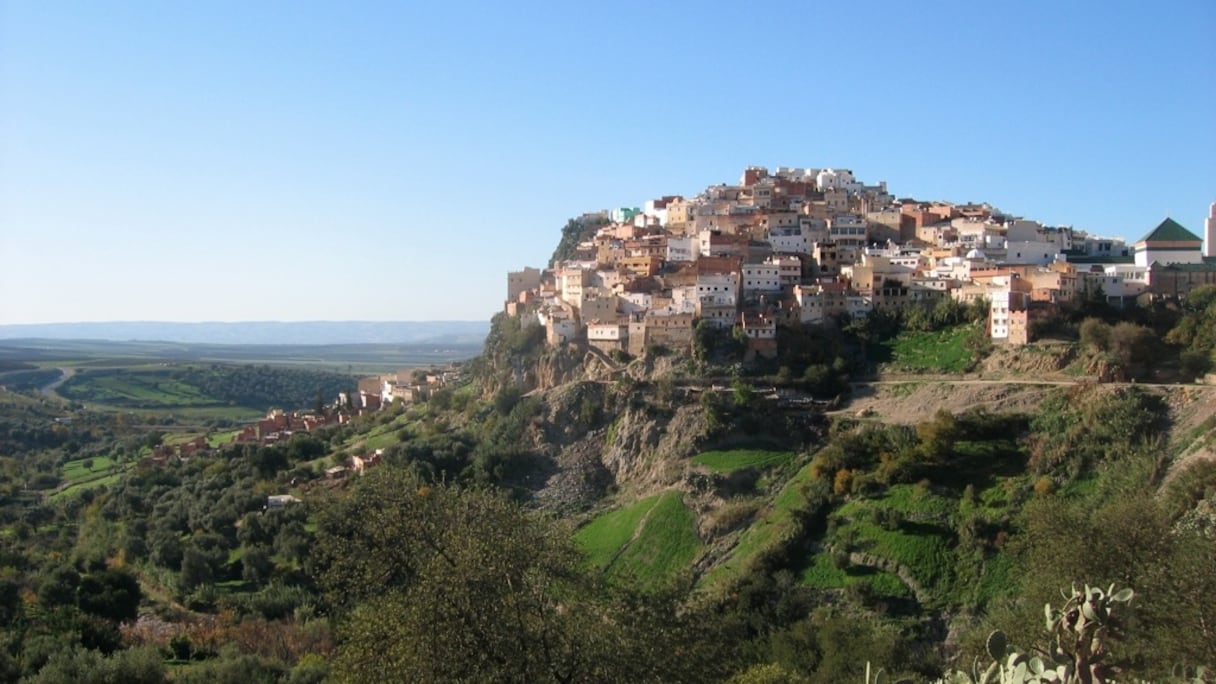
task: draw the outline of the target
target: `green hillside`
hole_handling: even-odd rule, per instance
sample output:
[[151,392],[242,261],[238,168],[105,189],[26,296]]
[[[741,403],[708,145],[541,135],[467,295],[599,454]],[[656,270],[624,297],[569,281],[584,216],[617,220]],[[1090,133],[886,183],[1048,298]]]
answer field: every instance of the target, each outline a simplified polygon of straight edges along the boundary
[[632,505],[600,516],[581,529],[576,536],[577,543],[588,555],[589,561],[614,581],[643,589],[653,589],[668,585],[683,573],[688,572],[702,545],[696,534],[694,514],[684,505],[681,492],[671,491],[639,501]]
[[263,411],[272,407],[300,408],[313,406],[319,397],[330,403],[339,392],[350,390],[354,385],[354,378],[334,372],[270,366],[190,365],[159,364],[121,368],[82,369],[60,387],[58,392],[67,399],[126,409],[196,409],[234,407]]

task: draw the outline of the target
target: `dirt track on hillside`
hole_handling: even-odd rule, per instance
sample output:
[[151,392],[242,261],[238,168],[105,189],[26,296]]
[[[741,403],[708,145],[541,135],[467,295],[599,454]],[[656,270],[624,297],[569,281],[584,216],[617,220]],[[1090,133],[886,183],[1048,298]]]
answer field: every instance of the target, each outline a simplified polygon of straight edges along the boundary
[[1138,387],[1163,395],[1169,407],[1171,424],[1171,435],[1184,435],[1208,418],[1216,414],[1216,386],[1167,384],[1144,384],[1120,383],[1094,384],[1073,379],[1043,378],[1002,379],[926,377],[922,378],[903,377],[853,384],[851,401],[833,414],[843,415],[853,414],[884,422],[910,424],[931,419],[940,408],[956,414],[978,406],[1000,412],[1035,411],[1047,396],[1071,387],[1091,386],[1112,391],[1119,388]]

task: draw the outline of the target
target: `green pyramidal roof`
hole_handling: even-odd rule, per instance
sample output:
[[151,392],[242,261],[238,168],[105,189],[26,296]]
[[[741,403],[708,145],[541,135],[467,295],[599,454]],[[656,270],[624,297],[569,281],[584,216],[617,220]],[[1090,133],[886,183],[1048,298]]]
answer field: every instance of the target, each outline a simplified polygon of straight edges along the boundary
[[1143,237],[1139,242],[1176,242],[1189,241],[1202,242],[1201,238],[1170,218],[1166,218],[1155,228]]

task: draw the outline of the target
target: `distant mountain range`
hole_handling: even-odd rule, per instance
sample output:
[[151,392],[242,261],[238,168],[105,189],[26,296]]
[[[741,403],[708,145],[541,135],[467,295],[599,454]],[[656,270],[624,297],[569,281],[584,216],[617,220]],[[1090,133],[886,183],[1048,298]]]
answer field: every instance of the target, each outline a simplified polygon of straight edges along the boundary
[[129,341],[156,341],[201,344],[301,345],[368,344],[482,344],[489,330],[489,321],[403,321],[389,322],[367,321],[245,322],[205,322],[191,323],[139,321],[135,322],[96,322],[0,325],[0,339],[30,338]]

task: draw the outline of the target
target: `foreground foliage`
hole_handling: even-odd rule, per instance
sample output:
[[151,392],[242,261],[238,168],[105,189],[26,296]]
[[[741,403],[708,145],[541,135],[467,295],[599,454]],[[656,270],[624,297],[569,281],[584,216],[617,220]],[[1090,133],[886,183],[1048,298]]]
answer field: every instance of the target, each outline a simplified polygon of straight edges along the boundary
[[723,635],[706,631],[707,622],[681,612],[675,596],[640,596],[610,588],[586,570],[581,555],[559,529],[499,494],[486,490],[428,484],[404,471],[386,469],[369,476],[322,517],[318,533],[320,576],[329,600],[343,611],[334,676],[340,681],[477,681],[578,682],[712,681],[728,671],[730,659],[722,657]]

